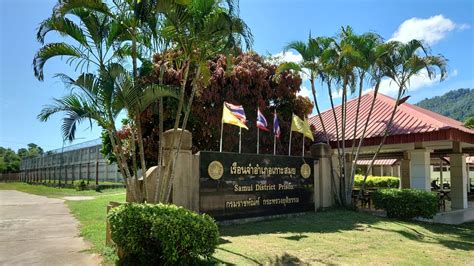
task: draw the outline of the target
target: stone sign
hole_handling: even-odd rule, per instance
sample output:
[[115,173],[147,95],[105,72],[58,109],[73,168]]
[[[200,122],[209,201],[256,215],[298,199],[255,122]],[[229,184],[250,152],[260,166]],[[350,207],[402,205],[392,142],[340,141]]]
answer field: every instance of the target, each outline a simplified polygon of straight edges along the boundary
[[314,159],[308,157],[286,156],[209,152],[202,152],[200,154],[200,205],[199,210],[212,216],[217,220],[224,220],[301,212],[314,211],[314,172]]

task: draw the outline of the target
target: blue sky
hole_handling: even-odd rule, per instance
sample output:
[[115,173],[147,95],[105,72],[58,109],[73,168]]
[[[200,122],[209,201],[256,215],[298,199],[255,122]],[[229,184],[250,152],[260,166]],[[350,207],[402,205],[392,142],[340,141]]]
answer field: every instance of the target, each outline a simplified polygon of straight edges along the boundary
[[[279,54],[287,43],[294,40],[305,40],[310,30],[313,36],[334,36],[342,26],[351,25],[357,33],[375,31],[387,40],[394,38],[404,41],[413,38],[422,39],[429,44],[434,54],[443,54],[449,61],[449,77],[445,82],[430,81],[422,75],[413,79],[408,94],[411,95],[410,102],[415,103],[425,98],[443,94],[452,89],[474,87],[474,8],[473,1],[448,0],[444,1],[425,0],[395,1],[349,0],[331,0],[321,1],[299,0],[286,1],[280,0],[240,0],[240,14],[250,27],[255,37],[253,50],[262,54]],[[52,97],[59,97],[67,92],[61,82],[52,78],[53,74],[61,72],[73,73],[73,69],[59,59],[49,62],[45,68],[45,82],[39,82],[34,78],[32,66],[33,56],[40,46],[35,39],[36,29],[39,23],[49,16],[56,1],[50,0],[1,0],[0,5],[0,146],[18,149],[31,142],[37,143],[46,150],[62,147],[60,115],[45,123],[38,121],[36,117],[43,105],[50,103]],[[78,131],[78,142],[99,138],[100,129],[96,126],[91,129],[84,124]],[[326,110],[329,106],[326,93],[321,93],[321,109]],[[381,91],[389,95],[394,92],[387,81]],[[308,95],[309,82],[303,82],[302,95]],[[290,60],[298,60],[297,56],[290,52],[284,58]],[[57,36],[50,36],[49,41],[59,40]]]

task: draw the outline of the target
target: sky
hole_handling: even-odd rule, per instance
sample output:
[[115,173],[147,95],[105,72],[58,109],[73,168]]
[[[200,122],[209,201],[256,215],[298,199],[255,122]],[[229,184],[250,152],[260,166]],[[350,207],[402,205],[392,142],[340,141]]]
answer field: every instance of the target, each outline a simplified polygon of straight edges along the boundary
[[[335,36],[342,26],[350,25],[356,33],[376,32],[386,40],[395,40],[406,41],[414,38],[422,40],[430,46],[432,54],[441,54],[448,59],[448,78],[444,81],[430,80],[422,73],[411,80],[407,94],[411,96],[408,102],[416,103],[423,99],[441,95],[451,90],[461,88],[474,88],[474,0],[401,0],[395,1],[367,0],[327,0],[323,1],[307,0],[240,0],[240,15],[250,28],[254,36],[253,50],[261,54],[281,55],[283,59],[290,61],[299,61],[299,56],[292,51],[282,54],[283,47],[291,41],[299,40],[306,41],[309,33],[313,36]],[[41,46],[36,40],[36,30],[40,22],[50,16],[55,0],[0,0],[0,146],[16,150],[32,142],[48,150],[62,147],[61,127],[61,116],[57,115],[46,122],[40,122],[36,117],[44,105],[51,103],[52,98],[61,96],[68,92],[61,82],[52,76],[57,73],[74,74],[74,69],[66,64],[65,60],[55,59],[45,65],[45,78],[42,83],[34,78],[32,63],[34,55]],[[79,127],[75,144],[100,137],[100,128],[86,124]],[[392,83],[387,80],[382,83],[381,92],[392,96],[396,91]],[[321,92],[318,96],[321,110],[329,109],[328,93]],[[300,94],[306,96],[310,96],[310,83],[304,79]],[[50,35],[46,42],[53,42],[62,39],[58,36]]]

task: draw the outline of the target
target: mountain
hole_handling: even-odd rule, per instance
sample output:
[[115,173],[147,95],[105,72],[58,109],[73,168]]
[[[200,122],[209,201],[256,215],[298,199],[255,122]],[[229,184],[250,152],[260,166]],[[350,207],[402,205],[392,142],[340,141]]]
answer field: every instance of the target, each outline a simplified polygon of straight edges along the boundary
[[468,89],[460,88],[462,89],[453,90],[441,96],[437,96],[432,98],[426,98],[415,105],[435,112],[452,118],[457,120],[463,122],[468,118],[474,116],[474,89]]

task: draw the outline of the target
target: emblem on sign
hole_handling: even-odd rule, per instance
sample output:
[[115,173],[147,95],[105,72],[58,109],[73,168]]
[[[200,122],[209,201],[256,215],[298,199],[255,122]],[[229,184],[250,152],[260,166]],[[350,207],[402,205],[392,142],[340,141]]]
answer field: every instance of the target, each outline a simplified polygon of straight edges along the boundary
[[208,173],[211,178],[215,180],[217,180],[221,178],[223,174],[224,171],[222,163],[221,163],[218,161],[212,161],[208,166]]
[[300,172],[301,172],[301,176],[306,179],[307,178],[309,178],[311,174],[311,168],[308,164],[304,163],[301,167]]

